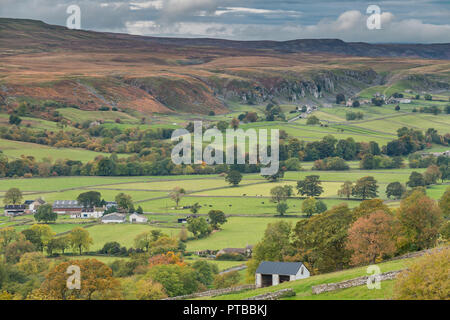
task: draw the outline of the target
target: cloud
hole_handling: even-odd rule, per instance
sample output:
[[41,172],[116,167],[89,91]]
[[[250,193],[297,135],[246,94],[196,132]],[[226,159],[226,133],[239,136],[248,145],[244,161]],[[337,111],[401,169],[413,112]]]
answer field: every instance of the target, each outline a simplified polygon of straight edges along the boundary
[[83,29],[117,32],[128,32],[141,35],[189,37],[219,37],[240,40],[286,40],[302,38],[338,38],[347,41],[382,42],[450,42],[450,28],[448,17],[450,10],[450,2],[434,0],[390,1],[383,0],[377,1],[382,13],[380,30],[369,30],[365,24],[368,17],[366,13],[367,1],[359,0],[317,0],[309,2],[286,0],[271,1],[267,0],[246,0],[244,7],[241,0],[133,0],[129,1],[115,0],[0,0],[0,17],[36,19],[52,24],[65,25],[67,17],[66,9],[69,4],[77,3],[81,9],[81,25]]

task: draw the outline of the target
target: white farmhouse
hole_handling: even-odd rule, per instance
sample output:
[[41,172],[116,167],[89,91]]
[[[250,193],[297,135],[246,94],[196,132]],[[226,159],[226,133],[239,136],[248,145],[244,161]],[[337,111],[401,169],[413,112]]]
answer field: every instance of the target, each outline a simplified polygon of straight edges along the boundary
[[135,213],[134,213],[130,215],[129,218],[130,223],[147,223],[148,219],[144,215]]
[[283,282],[292,281],[309,277],[310,273],[308,269],[304,266],[302,262],[282,262],[262,261],[256,271],[255,284],[257,288],[269,286],[277,285]]
[[104,215],[101,219],[102,223],[124,223],[126,220],[126,215],[124,214],[116,213],[112,213],[110,214]]

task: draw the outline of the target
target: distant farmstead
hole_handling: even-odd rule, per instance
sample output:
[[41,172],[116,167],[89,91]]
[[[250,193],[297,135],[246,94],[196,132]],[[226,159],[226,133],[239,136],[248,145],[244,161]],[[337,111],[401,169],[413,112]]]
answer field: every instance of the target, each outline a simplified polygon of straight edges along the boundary
[[307,278],[310,276],[309,270],[304,266],[302,262],[282,262],[262,261],[258,267],[256,271],[255,280],[255,284],[257,288],[269,286],[277,285],[284,282]]

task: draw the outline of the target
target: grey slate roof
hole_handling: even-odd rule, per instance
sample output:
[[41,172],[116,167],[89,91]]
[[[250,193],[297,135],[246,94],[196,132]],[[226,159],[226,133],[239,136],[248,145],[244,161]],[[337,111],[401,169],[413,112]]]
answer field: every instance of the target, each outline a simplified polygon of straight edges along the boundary
[[265,274],[291,275],[296,275],[303,264],[301,263],[303,262],[278,262],[266,261],[262,261],[256,271],[256,273]]
[[57,208],[55,209],[62,208],[82,208],[82,205],[79,204],[77,200],[55,200],[53,204],[53,208]]
[[126,219],[126,215],[118,213],[112,213],[110,214],[104,215],[102,218],[102,220],[121,220],[125,221]]

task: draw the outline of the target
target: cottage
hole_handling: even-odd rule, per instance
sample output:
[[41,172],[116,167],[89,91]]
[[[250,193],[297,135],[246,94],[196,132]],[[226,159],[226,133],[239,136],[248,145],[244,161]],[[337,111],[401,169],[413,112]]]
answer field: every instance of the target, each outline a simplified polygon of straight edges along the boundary
[[126,215],[124,214],[116,213],[112,213],[110,214],[104,215],[101,219],[102,223],[124,223],[126,220]]
[[45,202],[43,199],[39,198],[35,200],[26,200],[24,204],[27,206],[25,213],[29,214],[33,214],[37,212],[38,207],[46,203]]
[[81,214],[83,207],[82,205],[77,202],[79,201],[73,200],[55,200],[53,204],[53,211],[58,214],[66,214],[77,215],[77,214],[81,215]]
[[310,273],[308,269],[304,266],[302,262],[282,262],[262,261],[258,267],[256,271],[255,284],[257,288],[275,285],[288,281],[292,281],[309,277]]
[[147,217],[141,214],[134,213],[130,215],[129,218],[130,223],[147,223],[148,221]]
[[13,216],[11,217],[19,216],[24,214],[27,207],[26,205],[5,205],[4,210],[5,216]]

